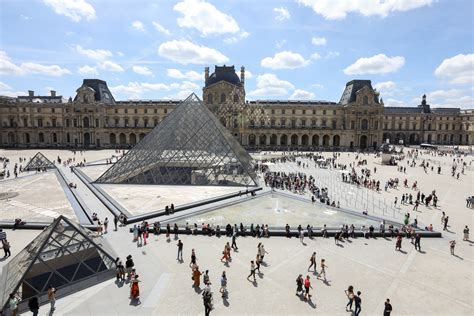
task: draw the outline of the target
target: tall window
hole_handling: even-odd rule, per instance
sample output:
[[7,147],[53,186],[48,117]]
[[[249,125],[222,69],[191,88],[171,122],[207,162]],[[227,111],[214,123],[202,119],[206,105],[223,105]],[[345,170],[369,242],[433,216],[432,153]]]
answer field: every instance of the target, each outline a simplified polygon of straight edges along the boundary
[[26,127],[28,126],[28,119],[27,118],[23,118],[23,126]]
[[43,127],[43,120],[42,119],[38,119],[37,122],[38,127]]
[[368,105],[368,96],[364,96],[363,99],[363,105]]
[[368,128],[368,120],[364,119],[361,121],[361,129],[363,130],[367,130]]
[[213,103],[213,95],[212,94],[208,94],[208,103],[211,104]]
[[220,97],[220,102],[222,103],[226,101],[226,96],[223,92]]
[[234,94],[234,102],[238,103],[237,102],[239,101],[239,97],[238,94]]

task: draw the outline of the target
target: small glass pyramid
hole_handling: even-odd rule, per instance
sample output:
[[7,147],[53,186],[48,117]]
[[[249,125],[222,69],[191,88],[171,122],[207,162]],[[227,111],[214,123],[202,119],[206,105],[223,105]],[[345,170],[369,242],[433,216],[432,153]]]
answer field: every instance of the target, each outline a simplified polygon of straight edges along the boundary
[[195,94],[191,94],[188,98],[178,105],[175,110],[122,158],[97,179],[96,183],[114,183],[178,185],[208,185],[239,186],[257,186],[257,179],[251,157]]
[[28,163],[24,169],[24,170],[31,171],[29,170],[48,169],[55,168],[56,166],[40,152],[38,152]]

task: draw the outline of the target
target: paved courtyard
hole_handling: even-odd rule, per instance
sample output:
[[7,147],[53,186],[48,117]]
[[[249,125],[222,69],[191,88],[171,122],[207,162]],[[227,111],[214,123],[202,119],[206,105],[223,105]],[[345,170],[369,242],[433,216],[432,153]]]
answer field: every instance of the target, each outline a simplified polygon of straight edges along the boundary
[[[474,311],[473,301],[474,287],[474,243],[462,241],[462,230],[467,224],[472,230],[474,210],[465,207],[465,198],[473,193],[473,172],[468,167],[459,180],[452,177],[449,170],[453,157],[418,157],[417,167],[409,167],[404,160],[401,165],[408,167],[406,175],[397,171],[397,167],[381,166],[373,154],[362,156],[369,164],[356,169],[377,167],[377,173],[372,176],[383,184],[390,178],[407,178],[410,185],[416,180],[421,191],[427,193],[435,189],[440,200],[438,208],[420,206],[419,212],[411,211],[412,207],[403,205],[394,212],[386,212],[386,216],[400,221],[406,211],[418,217],[420,225],[433,224],[435,231],[442,231],[441,210],[449,216],[449,231],[444,231],[442,238],[421,239],[421,252],[416,251],[408,239],[404,239],[401,252],[395,250],[395,240],[381,238],[371,239],[358,238],[337,246],[332,238],[305,239],[305,245],[295,238],[272,237],[261,239],[243,237],[237,238],[238,252],[232,252],[232,261],[227,266],[220,261],[224,245],[230,237],[178,236],[184,242],[184,263],[176,260],[176,240],[167,241],[165,236],[151,236],[148,244],[141,246],[134,243],[128,229],[122,227],[105,235],[122,260],[131,253],[141,280],[141,305],[130,304],[128,284],[121,284],[111,280],[58,300],[55,315],[120,315],[141,314],[148,315],[167,314],[203,315],[204,311],[201,295],[193,289],[189,264],[191,249],[195,249],[201,271],[210,270],[215,309],[211,314],[263,314],[282,315],[295,314],[350,315],[343,310],[347,301],[344,291],[350,284],[362,292],[362,315],[382,315],[384,300],[390,297],[394,310],[393,315],[472,315]],[[359,200],[372,202],[372,191],[362,188],[350,189],[336,181],[336,171],[318,169],[312,166],[302,169],[292,162],[272,166],[275,170],[313,174],[317,180],[326,183],[332,193],[350,206],[351,199],[344,199],[344,192],[367,198]],[[6,230],[12,249],[13,256],[37,235],[40,231]],[[263,242],[268,253],[256,283],[247,281],[250,261],[255,259],[258,242]],[[295,296],[295,280],[299,273],[312,276],[313,296],[311,304]],[[327,265],[327,283],[316,279],[315,273],[307,271],[312,251],[317,251],[318,270],[320,258],[325,258]],[[395,197],[414,190],[401,187],[376,193],[375,199],[383,199],[389,210]],[[219,293],[221,271],[227,272],[229,296],[228,300],[221,300]],[[429,171],[425,173],[419,165],[424,158],[442,166],[442,175]],[[83,153],[87,161],[102,160],[111,156],[115,151],[91,152]],[[147,204],[144,195],[129,195],[123,206]],[[19,156],[33,156],[36,151],[30,153],[0,150],[0,156],[9,156],[14,164]],[[44,154],[53,161],[56,156],[73,157],[72,152],[52,151]],[[341,153],[338,163],[354,162],[355,154]],[[29,203],[54,211],[54,206],[44,205],[45,196]],[[22,179],[0,181],[0,191],[5,190],[10,183],[21,183]],[[455,257],[450,254],[448,242],[453,239],[457,242]],[[92,207],[97,203],[91,195],[83,195],[84,200]],[[49,315],[49,306],[41,306],[40,315]],[[100,209],[99,218],[106,216],[107,209]],[[245,219],[251,217],[253,213],[245,209]],[[463,157],[470,164],[474,156]],[[379,208],[376,202],[377,207],[369,207],[369,213]],[[0,267],[8,263],[9,259],[0,262]],[[292,204],[281,207],[289,210]],[[50,186],[51,180],[42,180]],[[80,187],[79,194],[87,189]],[[11,210],[1,210],[9,215]],[[323,154],[329,158],[333,153]],[[199,198],[201,193],[193,192]]]

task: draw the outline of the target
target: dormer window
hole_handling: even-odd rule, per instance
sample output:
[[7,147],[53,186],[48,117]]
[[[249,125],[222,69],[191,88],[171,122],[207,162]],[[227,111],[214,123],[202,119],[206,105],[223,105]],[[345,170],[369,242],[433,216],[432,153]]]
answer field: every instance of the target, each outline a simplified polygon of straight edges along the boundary
[[364,96],[363,99],[363,105],[368,105],[368,96]]

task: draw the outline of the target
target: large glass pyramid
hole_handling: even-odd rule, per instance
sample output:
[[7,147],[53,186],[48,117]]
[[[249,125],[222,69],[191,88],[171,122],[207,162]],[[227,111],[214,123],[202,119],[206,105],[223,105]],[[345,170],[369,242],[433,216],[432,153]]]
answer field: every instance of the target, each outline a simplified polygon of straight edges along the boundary
[[191,94],[187,99],[180,103],[174,111],[123,157],[96,180],[97,183],[121,183],[144,184],[182,185],[218,185],[251,186],[257,185],[255,172],[251,157],[195,94]]
[[72,291],[65,289],[74,283],[76,290],[81,289],[76,285],[80,282],[93,277],[112,275],[115,270],[115,259],[112,250],[104,238],[94,235],[77,224],[70,221],[65,216],[60,216],[19,253],[3,268],[0,280],[0,305],[5,309],[10,293],[17,293],[23,302],[34,296],[38,297],[40,303],[46,299],[49,284],[57,289],[59,293],[66,293]]
[[55,168],[56,166],[40,152],[38,152],[28,163],[24,169],[28,171],[32,170],[45,169]]

